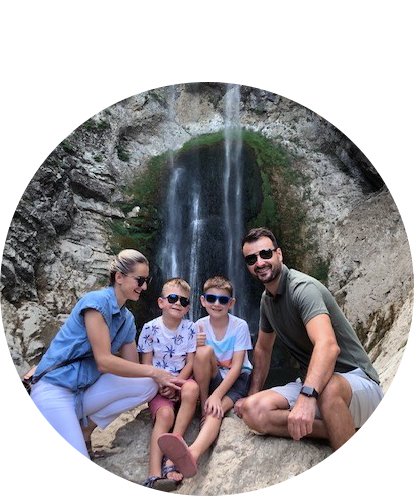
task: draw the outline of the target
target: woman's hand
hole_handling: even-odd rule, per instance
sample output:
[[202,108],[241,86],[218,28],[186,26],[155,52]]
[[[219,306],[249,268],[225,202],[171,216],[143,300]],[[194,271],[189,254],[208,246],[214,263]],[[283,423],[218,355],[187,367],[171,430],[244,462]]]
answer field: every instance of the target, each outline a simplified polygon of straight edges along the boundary
[[178,401],[179,397],[178,399],[177,391],[174,389],[170,387],[166,386],[160,386],[159,391],[162,396],[172,401]]
[[210,414],[214,417],[218,418],[222,418],[224,414],[223,411],[221,398],[216,395],[214,393],[208,397],[206,401],[204,409],[206,416]]
[[153,378],[159,385],[171,388],[174,390],[179,391],[181,387],[185,382],[185,380],[177,378],[165,370],[154,367],[154,371]]

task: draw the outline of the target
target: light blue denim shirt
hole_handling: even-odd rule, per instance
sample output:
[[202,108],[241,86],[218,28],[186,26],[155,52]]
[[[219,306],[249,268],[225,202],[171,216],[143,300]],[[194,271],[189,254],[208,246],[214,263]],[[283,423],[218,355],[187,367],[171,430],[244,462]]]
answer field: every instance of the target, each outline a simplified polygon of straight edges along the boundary
[[113,286],[101,290],[89,292],[78,301],[68,318],[55,337],[40,362],[36,370],[35,377],[51,366],[78,357],[89,355],[91,356],[47,373],[42,379],[52,384],[68,388],[74,392],[78,392],[92,385],[101,375],[92,354],[92,350],[86,332],[84,317],[84,311],[88,309],[94,309],[102,314],[109,329],[112,354],[116,354],[123,344],[133,342],[136,337],[136,327],[133,315],[125,306],[119,309]]

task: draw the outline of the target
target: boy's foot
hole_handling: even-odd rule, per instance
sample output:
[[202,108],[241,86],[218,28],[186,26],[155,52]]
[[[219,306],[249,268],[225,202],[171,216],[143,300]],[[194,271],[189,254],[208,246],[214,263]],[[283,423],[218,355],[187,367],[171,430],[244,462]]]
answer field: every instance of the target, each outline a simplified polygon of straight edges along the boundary
[[174,481],[178,483],[182,481],[183,477],[183,476],[176,467],[171,460],[167,459],[166,459],[163,465],[162,470],[162,476]]
[[155,489],[161,491],[168,492],[172,491],[176,489],[177,483],[170,479],[163,477],[155,476],[151,476],[144,481],[142,485],[149,488]]
[[195,460],[187,445],[182,437],[176,434],[163,434],[158,439],[158,444],[161,450],[165,455],[168,458],[172,461],[182,475],[187,478],[192,477],[197,473],[197,465]]
[[355,430],[356,437],[357,441],[357,447],[358,461],[359,471],[361,475],[361,483],[368,477],[369,471],[369,460],[371,448],[372,440],[372,428],[369,424],[365,426]]

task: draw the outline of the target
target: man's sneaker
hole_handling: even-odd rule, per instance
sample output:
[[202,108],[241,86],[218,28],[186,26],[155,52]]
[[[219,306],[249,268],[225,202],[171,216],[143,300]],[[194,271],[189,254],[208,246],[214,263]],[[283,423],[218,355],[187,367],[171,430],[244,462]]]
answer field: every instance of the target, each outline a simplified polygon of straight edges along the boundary
[[369,424],[364,427],[361,427],[355,431],[357,439],[358,453],[358,462],[359,472],[361,475],[361,483],[368,477],[369,469],[369,457],[371,449],[372,439],[372,428]]

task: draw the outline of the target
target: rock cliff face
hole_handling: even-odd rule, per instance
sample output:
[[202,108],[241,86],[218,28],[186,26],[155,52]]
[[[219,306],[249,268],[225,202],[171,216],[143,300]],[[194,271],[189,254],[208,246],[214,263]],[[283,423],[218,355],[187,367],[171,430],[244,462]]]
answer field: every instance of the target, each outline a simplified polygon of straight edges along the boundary
[[[338,467],[330,447],[316,442],[295,441],[255,435],[234,414],[224,419],[217,443],[200,459],[199,470],[195,477],[184,481],[174,494],[188,496],[241,494],[246,496],[251,494],[288,495],[331,496],[344,494]],[[118,430],[114,439],[104,443],[105,458],[93,460],[97,484],[97,493],[101,496],[136,495],[148,473],[148,447],[151,431],[149,413],[143,412],[134,420],[130,421]],[[19,496],[29,493],[38,496],[60,496],[64,494],[64,489],[59,477],[48,458],[33,427],[27,427],[20,440],[15,460],[0,460],[0,493],[5,496]],[[414,479],[401,461],[388,454],[374,442],[371,449],[371,471],[363,486],[364,496],[397,496],[414,494]],[[190,443],[195,438],[197,431],[195,422],[190,428],[187,439]],[[95,444],[100,445],[99,432],[94,439]],[[118,419],[117,427],[126,421]]]
[[[9,230],[2,261],[1,298],[3,323],[13,360],[19,373],[36,363],[79,297],[89,290],[106,284],[109,255],[109,221],[126,218],[116,204],[125,197],[125,188],[153,156],[181,148],[184,143],[197,135],[223,130],[225,84],[205,83],[157,89],[129,98],[97,114],[68,136],[39,169],[22,197]],[[408,242],[400,216],[390,194],[368,159],[340,132],[312,111],[280,96],[248,87],[241,87],[240,121],[246,129],[259,132],[295,153],[295,166],[307,177],[307,195],[298,187],[309,217],[315,221],[316,255],[329,264],[328,285],[337,298],[378,368],[385,390],[391,382],[403,353],[411,321],[413,298],[412,262]],[[208,455],[204,483],[196,478],[182,486],[183,493],[215,494],[211,474],[219,480],[224,494],[255,489],[290,477],[317,463],[329,453],[329,448],[318,444],[269,439],[251,435],[234,416],[225,419],[219,442]],[[113,450],[131,449],[125,459],[146,449],[149,433],[148,420],[144,415],[119,431]],[[280,457],[277,471],[263,463],[256,469],[262,471],[254,487],[255,474],[250,474],[247,461],[252,452],[263,459]],[[114,455],[103,461],[103,466],[131,480],[137,480],[141,475],[136,464],[122,470]],[[229,471],[221,475],[213,468],[224,461]]]

